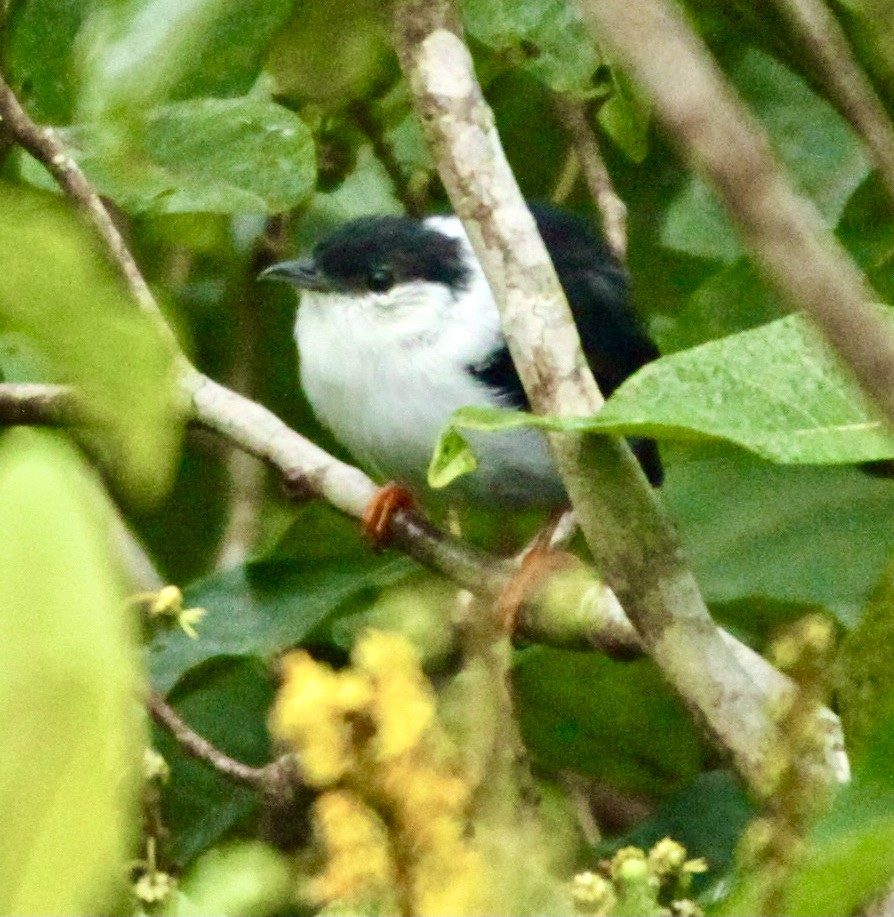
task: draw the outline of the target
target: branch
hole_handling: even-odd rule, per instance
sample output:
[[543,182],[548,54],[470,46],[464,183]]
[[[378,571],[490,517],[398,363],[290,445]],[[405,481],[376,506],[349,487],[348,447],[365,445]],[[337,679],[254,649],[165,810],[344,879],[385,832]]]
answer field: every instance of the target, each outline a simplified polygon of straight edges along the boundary
[[[482,95],[450,0],[403,0],[396,5],[396,43],[399,59],[445,188],[464,225],[499,305],[504,333],[530,402],[538,413],[593,414],[604,403],[581,352],[571,315],[549,258],[517,186],[496,133],[493,116]],[[767,787],[767,751],[776,746],[777,730],[753,682],[739,664],[710,617],[672,525],[627,446],[617,438],[559,434],[550,437],[553,454],[590,549],[650,655],[719,748],[728,754],[740,776],[760,795]]]
[[764,131],[729,86],[708,52],[674,7],[659,0],[577,0],[580,8],[603,44],[624,65],[654,102],[656,115],[692,165],[713,188],[737,226],[745,246],[768,279],[793,309],[801,309],[808,313],[890,421],[894,423],[894,339],[880,314],[869,304],[880,300],[834,237],[823,228],[822,219],[811,202],[795,193],[775,159]]
[[890,202],[894,204],[894,130],[881,101],[855,59],[843,30],[828,6],[823,0],[774,0],[775,4],[818,68],[830,94],[844,115],[863,139],[888,195]]
[[595,136],[588,123],[585,104],[559,95],[553,95],[553,108],[562,126],[568,135],[584,176],[590,194],[600,214],[604,236],[614,254],[622,263],[626,260],[627,246],[627,208],[615,190]]
[[220,774],[232,782],[255,790],[262,789],[267,779],[265,767],[260,768],[247,765],[230,757],[190,728],[167,702],[162,694],[155,690],[150,690],[145,702],[147,709],[155,722],[171,734],[183,750],[192,757],[209,765]]

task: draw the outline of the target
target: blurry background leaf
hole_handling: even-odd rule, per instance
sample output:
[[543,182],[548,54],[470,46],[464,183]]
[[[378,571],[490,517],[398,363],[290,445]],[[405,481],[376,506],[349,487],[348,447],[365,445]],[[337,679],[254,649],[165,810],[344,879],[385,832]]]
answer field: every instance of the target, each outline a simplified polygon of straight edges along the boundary
[[0,327],[31,337],[53,371],[56,380],[76,384],[83,395],[88,418],[95,423],[105,456],[114,463],[129,494],[145,502],[158,497],[169,485],[183,424],[174,389],[172,354],[148,319],[140,313],[93,246],[86,228],[51,197],[0,184],[0,205],[5,217],[0,223]]
[[183,99],[206,94],[241,95],[250,88],[260,71],[261,62],[272,37],[292,8],[289,0],[125,0],[112,4],[95,4],[77,41],[78,65],[81,83],[77,120],[89,121],[136,117],[172,98]]
[[664,796],[695,777],[704,761],[702,742],[688,715],[648,660],[620,664],[598,654],[580,653],[537,647],[519,653],[513,669],[513,687],[518,719],[524,741],[535,762],[556,771],[570,771],[603,780],[625,792]]
[[306,639],[332,614],[356,603],[371,601],[382,587],[395,583],[419,568],[408,557],[372,553],[360,539],[354,526],[328,509],[308,507],[295,524],[292,536],[274,557],[249,563],[211,576],[192,584],[185,592],[186,605],[203,607],[209,611],[199,627],[199,640],[192,640],[177,627],[160,632],[151,643],[149,662],[153,683],[159,690],[168,691],[183,674],[198,664],[220,656],[246,656],[265,659]]
[[86,914],[106,911],[121,889],[133,835],[141,753],[134,651],[118,575],[109,553],[107,506],[74,450],[54,435],[18,430],[0,436],[0,644],[4,648],[0,673],[0,727],[4,736],[0,756],[0,803],[3,813],[3,841],[0,845],[0,912],[11,914]]
[[157,212],[276,213],[299,204],[313,192],[316,174],[313,138],[301,119],[285,108],[267,100],[241,99],[201,99],[170,104],[151,112],[143,123],[130,125],[132,131],[121,134],[114,126],[83,129],[75,132],[78,160],[98,189],[126,209],[139,213],[148,210]]
[[286,911],[295,897],[293,871],[287,858],[270,847],[257,843],[245,842],[210,852],[201,858],[185,878],[173,907],[165,909],[164,914],[173,917],[200,917],[209,913],[224,917],[257,917]]
[[514,62],[546,83],[554,91],[586,95],[593,90],[593,78],[601,62],[575,5],[556,0],[464,0],[463,11],[466,29],[473,38],[495,51],[510,54]]

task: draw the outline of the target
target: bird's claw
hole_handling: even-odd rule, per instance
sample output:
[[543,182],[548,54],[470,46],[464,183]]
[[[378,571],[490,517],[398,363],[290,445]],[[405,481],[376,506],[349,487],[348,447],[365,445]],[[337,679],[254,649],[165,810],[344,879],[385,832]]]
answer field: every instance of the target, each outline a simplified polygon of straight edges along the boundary
[[361,521],[361,528],[364,535],[376,548],[382,548],[390,537],[393,514],[400,509],[408,509],[415,508],[416,502],[409,490],[396,482],[390,482],[380,488],[366,506]]

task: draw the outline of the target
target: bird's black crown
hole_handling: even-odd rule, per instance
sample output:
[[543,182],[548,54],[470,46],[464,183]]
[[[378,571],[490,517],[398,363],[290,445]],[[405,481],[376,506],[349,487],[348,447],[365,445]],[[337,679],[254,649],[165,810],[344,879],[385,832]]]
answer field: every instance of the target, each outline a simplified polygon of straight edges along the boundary
[[317,268],[327,279],[351,290],[383,291],[398,283],[416,280],[439,282],[454,288],[462,288],[467,284],[469,272],[463,258],[459,241],[408,217],[388,216],[372,216],[351,220],[315,247],[313,259]]

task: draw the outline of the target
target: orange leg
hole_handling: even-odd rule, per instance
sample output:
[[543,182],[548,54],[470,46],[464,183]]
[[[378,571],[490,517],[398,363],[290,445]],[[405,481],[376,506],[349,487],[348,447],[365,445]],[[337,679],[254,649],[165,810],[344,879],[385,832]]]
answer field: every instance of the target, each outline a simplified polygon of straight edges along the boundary
[[576,562],[568,553],[551,548],[550,543],[564,511],[560,511],[552,514],[549,520],[520,555],[518,570],[511,578],[496,601],[495,609],[506,631],[511,634],[515,629],[519,612],[526,599],[534,590],[539,579]]
[[366,507],[361,522],[361,528],[364,536],[372,542],[375,547],[382,548],[390,536],[390,529],[392,517],[397,510],[414,508],[416,504],[415,499],[407,488],[395,482],[389,482],[378,490]]

